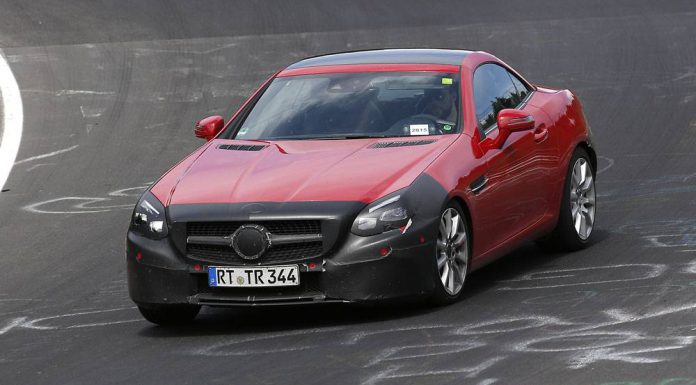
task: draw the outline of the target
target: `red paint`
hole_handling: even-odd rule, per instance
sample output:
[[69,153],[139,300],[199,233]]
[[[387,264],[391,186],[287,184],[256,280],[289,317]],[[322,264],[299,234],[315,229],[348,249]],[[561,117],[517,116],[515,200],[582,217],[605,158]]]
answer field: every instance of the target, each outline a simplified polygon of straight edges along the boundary
[[[208,141],[170,169],[154,183],[151,192],[164,204],[168,206],[170,203],[170,198],[179,179],[188,168],[206,148],[210,145],[210,141]],[[268,86],[278,73],[277,71],[273,76],[269,77],[245,102],[235,113],[220,132],[224,132],[225,128],[235,120],[244,109],[248,105]]]
[[197,122],[195,126],[194,133],[196,137],[204,139],[207,141],[211,140],[223,129],[224,125],[224,117],[216,115],[201,120]]
[[355,65],[336,65],[308,67],[293,69],[287,69],[280,72],[276,77],[283,77],[305,75],[311,75],[331,73],[345,73],[368,72],[436,72],[455,73],[459,72],[459,67],[451,65],[429,64],[357,64]]
[[261,151],[231,151],[218,149],[219,144],[232,143],[259,143],[244,141],[215,139],[182,174],[169,200],[170,204],[252,202],[322,201],[327,200],[372,202],[380,197],[409,185],[451,143],[456,139],[456,135],[438,136],[436,142],[428,145],[375,149],[369,147],[376,142],[392,140],[418,140],[422,138],[278,141]]
[[[470,214],[473,250],[472,269],[489,262],[520,244],[551,231],[557,222],[564,180],[570,159],[576,146],[589,140],[589,132],[579,101],[571,92],[533,86],[533,92],[526,104],[517,111],[506,112],[499,123],[502,129],[495,129],[483,139],[476,120],[472,85],[474,69],[485,63],[496,63],[519,75],[511,68],[494,56],[483,52],[475,52],[466,56],[460,65],[375,64],[310,67],[282,71],[276,76],[294,76],[334,72],[421,71],[461,72],[461,83],[463,120],[461,134],[436,136],[437,142],[429,145],[375,149],[368,148],[375,142],[388,139],[277,141],[261,151],[251,152],[218,150],[217,145],[225,143],[259,143],[214,139],[195,151],[167,173],[151,188],[152,193],[165,204],[245,202],[271,201],[278,202],[303,201],[359,201],[368,203],[411,184],[423,171],[439,182],[452,198],[462,200]],[[526,116],[533,120],[534,126],[512,128],[509,123]],[[483,176],[487,182],[484,189],[476,195],[469,187]],[[426,238],[421,235],[418,241],[425,244]],[[407,137],[392,140],[412,140]]]
[[[504,139],[496,128],[482,141],[475,115],[475,108],[472,95],[473,73],[478,66],[488,62],[496,63],[519,75],[511,68],[494,56],[483,52],[476,52],[467,56],[462,63],[461,81],[463,97],[464,124],[463,133],[458,140],[430,165],[426,171],[445,187],[453,198],[458,197],[465,202],[471,217],[472,227],[473,255],[472,268],[480,267],[523,243],[551,231],[557,222],[563,184],[570,158],[577,144],[588,140],[588,131],[582,111],[576,98],[567,89],[562,91],[535,87],[531,97],[521,111],[532,116],[535,122],[535,129],[511,132]],[[479,194],[472,193],[469,186],[482,175],[487,178],[486,191]]]

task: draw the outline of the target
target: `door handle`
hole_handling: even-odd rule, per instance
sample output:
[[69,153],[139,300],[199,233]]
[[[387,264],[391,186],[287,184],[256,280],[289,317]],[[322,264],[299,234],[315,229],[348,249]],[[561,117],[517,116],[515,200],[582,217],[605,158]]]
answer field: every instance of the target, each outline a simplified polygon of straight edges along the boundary
[[534,133],[534,138],[535,142],[540,143],[546,140],[549,134],[549,132],[545,125],[542,124],[535,129],[533,135]]

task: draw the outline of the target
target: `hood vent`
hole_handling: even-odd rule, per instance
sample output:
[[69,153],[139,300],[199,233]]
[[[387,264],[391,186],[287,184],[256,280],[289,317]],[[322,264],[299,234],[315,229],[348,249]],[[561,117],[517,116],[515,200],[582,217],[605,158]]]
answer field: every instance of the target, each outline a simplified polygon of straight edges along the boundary
[[436,142],[436,140],[418,140],[414,141],[405,141],[383,142],[378,142],[369,147],[371,148],[384,148],[397,147],[414,146],[430,144]]
[[224,144],[219,146],[218,145],[218,149],[226,150],[241,151],[259,151],[269,146],[265,145],[251,145],[229,144]]

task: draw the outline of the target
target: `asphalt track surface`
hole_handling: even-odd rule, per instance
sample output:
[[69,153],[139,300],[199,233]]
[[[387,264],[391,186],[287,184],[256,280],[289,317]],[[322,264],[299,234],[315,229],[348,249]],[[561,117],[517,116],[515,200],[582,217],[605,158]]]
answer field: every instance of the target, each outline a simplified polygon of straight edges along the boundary
[[[535,1],[507,3],[502,1],[256,2],[65,2],[0,1],[0,45],[19,86],[24,107],[23,134],[16,163],[0,197],[0,384],[29,384],[324,384],[677,385],[696,384],[696,27],[696,4],[691,1]],[[580,96],[600,150],[596,242],[583,252],[550,255],[531,244],[469,277],[463,301],[445,308],[324,306],[259,309],[205,309],[191,327],[162,329],[143,321],[128,299],[125,280],[124,237],[135,196],[170,166],[202,143],[191,134],[194,120],[213,114],[230,115],[249,93],[275,70],[307,55],[374,47],[420,47],[481,49],[496,54],[538,84],[571,89]]]

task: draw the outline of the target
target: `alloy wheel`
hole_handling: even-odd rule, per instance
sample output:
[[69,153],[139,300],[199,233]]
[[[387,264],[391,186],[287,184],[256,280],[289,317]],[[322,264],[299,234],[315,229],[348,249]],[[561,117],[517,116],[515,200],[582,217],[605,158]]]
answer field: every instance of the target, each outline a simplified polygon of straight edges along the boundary
[[588,162],[583,158],[578,158],[573,167],[570,189],[570,198],[571,216],[576,233],[583,240],[587,240],[592,231],[595,217],[595,192],[594,179]]
[[465,224],[461,215],[455,208],[447,208],[442,214],[440,222],[437,243],[437,262],[438,272],[443,286],[448,294],[453,295],[457,295],[462,288],[466,277],[468,266],[468,236]]

